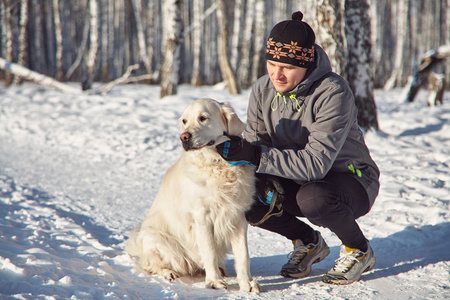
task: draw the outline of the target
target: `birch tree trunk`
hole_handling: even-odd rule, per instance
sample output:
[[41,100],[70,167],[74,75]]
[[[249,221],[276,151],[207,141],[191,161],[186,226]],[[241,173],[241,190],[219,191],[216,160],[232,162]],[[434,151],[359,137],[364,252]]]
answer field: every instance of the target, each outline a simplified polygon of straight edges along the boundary
[[238,57],[240,52],[239,51],[241,43],[241,34],[242,30],[241,25],[241,15],[242,9],[243,3],[242,5],[243,0],[235,0],[234,6],[233,25],[233,31],[231,43],[231,54],[230,63],[232,68],[236,73],[237,71]]
[[[149,72],[154,73],[154,65],[153,61],[155,56],[155,51],[154,46],[155,42],[158,38],[155,32],[157,32],[157,24],[159,24],[159,6],[156,0],[148,0],[148,6],[146,10],[146,19],[147,37],[146,35],[147,41],[147,50],[149,66]],[[150,79],[149,82],[153,82]]]
[[218,0],[218,7],[216,13],[219,27],[218,48],[219,63],[222,75],[222,77],[226,80],[229,93],[232,94],[240,94],[240,89],[236,81],[235,75],[231,67],[228,59],[227,50],[228,49],[227,45],[228,35],[227,37],[225,14],[224,16],[225,9],[225,5],[224,0]]
[[87,70],[84,78],[81,83],[83,90],[91,89],[94,80],[95,72],[96,61],[99,43],[98,38],[98,5],[97,0],[89,0],[90,24],[90,41],[89,50],[86,63]]
[[265,38],[266,34],[265,33],[266,29],[265,14],[266,13],[265,8],[265,0],[257,0],[255,8],[255,21],[254,28],[255,26],[254,41],[253,45],[254,53],[252,63],[252,69],[250,79],[251,82],[250,85],[254,83],[258,79],[259,75],[259,71],[261,64],[261,58],[263,54],[265,54],[266,45],[265,44]]
[[[10,0],[6,0],[3,2],[4,20],[4,24],[3,22],[4,27],[2,30],[3,36],[2,34],[2,39],[4,39],[5,55],[6,60],[13,61],[13,49],[12,36],[11,15],[11,11],[10,13],[12,1]],[[6,72],[5,77],[5,83],[4,81],[5,86],[9,86],[12,84],[13,78],[12,74]]]
[[401,85],[404,67],[410,57],[408,53],[411,32],[410,31],[409,0],[398,0],[398,2],[395,16],[396,16],[397,25],[395,53],[394,67],[390,77],[387,81],[385,85],[385,89],[389,89]]
[[20,24],[19,45],[19,51],[18,64],[25,66],[26,64],[27,52],[28,48],[27,41],[27,36],[28,12],[28,1],[26,0],[21,0]]
[[317,43],[323,47],[329,58],[334,72],[335,72],[346,78],[346,64],[347,60],[346,43],[344,37],[344,22],[342,13],[343,9],[341,0],[320,0],[317,6],[317,23],[316,27]]
[[[18,43],[19,51],[17,60],[19,65],[26,65],[27,49],[27,38],[26,34],[27,34],[28,11],[28,4],[26,0],[21,0],[20,5],[20,27]],[[17,85],[21,84],[22,80],[19,76],[14,76],[12,83],[12,85]]]
[[161,68],[161,85],[160,97],[162,98],[168,95],[173,95],[177,93],[177,89],[179,77],[181,46],[182,28],[182,24],[180,16],[181,4],[181,0],[168,0],[164,2],[163,19],[165,22],[164,30],[163,53],[163,58]]
[[374,88],[382,88],[392,72],[393,66],[392,53],[395,53],[395,41],[393,35],[391,23],[393,13],[392,8],[392,0],[371,0],[372,22],[372,47],[374,71]]
[[193,20],[192,39],[192,43],[193,61],[191,79],[191,86],[201,86],[200,73],[200,61],[202,38],[201,31],[202,27],[201,14],[203,11],[203,5],[204,1],[200,0],[193,0]]
[[125,38],[124,28],[123,11],[125,10],[125,6],[123,1],[113,1],[113,23],[112,28],[114,29],[112,33],[113,40],[112,47],[112,57],[119,57],[122,59],[113,59],[113,77],[117,77],[121,73],[124,68],[124,56],[125,58],[124,49],[124,43],[123,39]]
[[110,55],[111,49],[111,45],[113,42],[113,35],[110,35],[111,29],[113,23],[112,20],[113,10],[112,8],[113,4],[108,0],[102,0],[101,5],[101,21],[100,25],[101,39],[100,45],[101,51],[101,75],[102,79],[110,79],[109,68],[110,70],[110,59],[113,57]]
[[132,0],[132,4],[136,23],[137,33],[137,37],[139,48],[139,55],[146,69],[147,73],[151,73],[149,58],[146,51],[146,46],[144,30],[142,22],[141,14],[142,10],[141,0]]
[[243,36],[243,41],[241,49],[241,57],[240,55],[241,60],[239,64],[238,72],[239,76],[239,81],[242,88],[247,89],[251,85],[250,80],[250,61],[251,49],[253,33],[253,27],[255,14],[254,9],[255,4],[255,0],[248,0],[246,9],[246,13],[245,20],[246,20],[245,25]]
[[64,80],[63,67],[63,39],[62,35],[61,22],[59,8],[59,0],[53,0],[53,6],[54,24],[55,28],[56,48],[56,58],[57,74],[57,78],[60,82]]
[[33,54],[33,58],[30,62],[30,68],[38,72],[44,73],[46,71],[45,64],[45,57],[44,50],[45,48],[44,43],[44,39],[42,27],[43,18],[42,17],[42,8],[40,3],[34,2],[29,2],[30,5],[31,3],[32,13],[34,17],[32,20],[33,22],[32,26],[33,30],[32,39],[32,47],[29,48]]
[[346,33],[348,49],[348,54],[347,77],[355,97],[356,105],[358,108],[358,123],[363,129],[368,130],[372,128],[378,130],[377,112],[373,94],[373,80],[371,66],[371,43],[370,20],[368,12],[369,8],[367,0],[346,0],[345,5],[345,13]]
[[6,20],[7,16],[5,2],[1,1],[0,2],[0,30],[1,42],[0,53],[0,57],[6,57],[6,39],[7,41],[6,32]]
[[45,67],[47,72],[53,76],[57,74],[55,50],[56,48],[56,41],[54,33],[55,32],[53,10],[52,1],[41,1],[40,5],[42,5],[44,12],[44,23],[45,27],[44,36],[44,40],[45,44],[44,49],[46,50],[46,54],[44,58],[45,63]]

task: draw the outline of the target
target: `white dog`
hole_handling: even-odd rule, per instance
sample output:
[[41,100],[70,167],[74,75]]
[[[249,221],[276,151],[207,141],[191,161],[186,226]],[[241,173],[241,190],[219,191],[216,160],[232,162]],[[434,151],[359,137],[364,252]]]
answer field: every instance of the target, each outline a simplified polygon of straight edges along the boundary
[[163,179],[158,193],[142,224],[132,232],[125,250],[132,256],[136,257],[140,267],[149,273],[161,275],[170,280],[186,275],[190,276],[205,272],[205,280],[207,287],[219,289],[228,287],[223,279],[225,258],[230,246],[234,255],[237,278],[241,291],[260,292],[259,284],[250,276],[250,262],[247,245],[247,224],[244,213],[251,207],[255,190],[254,170],[249,166],[234,166],[222,159],[215,149],[215,145],[226,140],[226,135],[241,135],[244,128],[243,123],[228,104],[222,104],[212,99],[202,98],[191,103],[185,110],[180,120],[181,133],[180,138],[185,151],[176,163],[168,170]]

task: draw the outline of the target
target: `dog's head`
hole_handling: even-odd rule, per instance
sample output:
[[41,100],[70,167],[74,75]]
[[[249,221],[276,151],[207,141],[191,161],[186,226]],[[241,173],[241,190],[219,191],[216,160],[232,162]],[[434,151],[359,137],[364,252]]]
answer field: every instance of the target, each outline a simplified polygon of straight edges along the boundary
[[207,146],[212,146],[226,140],[226,135],[235,135],[240,136],[244,129],[245,125],[239,118],[229,103],[220,103],[215,100],[207,98],[201,98],[191,103],[185,110],[179,120],[181,131],[180,139],[185,150],[187,151],[200,149]]

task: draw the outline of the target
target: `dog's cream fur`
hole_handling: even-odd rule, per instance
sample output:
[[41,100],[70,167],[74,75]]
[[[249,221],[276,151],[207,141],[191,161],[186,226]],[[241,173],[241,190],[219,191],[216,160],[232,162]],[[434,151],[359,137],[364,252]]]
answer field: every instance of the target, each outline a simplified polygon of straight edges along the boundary
[[240,136],[245,126],[228,104],[221,104],[212,99],[202,98],[191,103],[185,110],[180,120],[181,138],[185,150],[177,162],[168,170],[163,179],[158,193],[143,222],[132,232],[125,250],[132,256],[136,257],[140,267],[149,273],[161,275],[170,280],[187,275],[194,275],[205,272],[207,286],[213,288],[227,288],[223,279],[225,258],[230,246],[234,254],[237,279],[241,290],[259,292],[259,284],[252,279],[250,272],[250,262],[247,245],[247,224],[244,214],[251,206],[254,192],[254,170],[249,166],[232,166],[218,155],[213,145],[225,140],[224,134]]

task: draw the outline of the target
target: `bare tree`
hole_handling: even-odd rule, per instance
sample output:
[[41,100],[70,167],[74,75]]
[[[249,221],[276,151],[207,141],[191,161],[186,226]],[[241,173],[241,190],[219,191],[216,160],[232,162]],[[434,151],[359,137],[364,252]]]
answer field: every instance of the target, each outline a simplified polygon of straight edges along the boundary
[[[2,24],[4,28],[2,30],[2,39],[4,47],[4,53],[6,60],[13,61],[13,52],[12,31],[11,18],[12,0],[6,0],[2,2],[2,20],[4,20]],[[10,73],[6,73],[5,78],[5,83],[4,81],[5,86],[11,85],[14,77]]]
[[[395,9],[395,14],[397,22],[396,43],[394,57],[394,66],[390,77],[385,84],[385,88],[388,89],[400,85],[402,81],[404,75],[405,65],[410,58],[409,51],[411,49],[410,44],[411,31],[410,30],[410,17],[411,19],[409,0],[398,0]],[[411,75],[411,72],[406,73]]]
[[363,129],[368,130],[372,128],[378,130],[377,112],[373,94],[373,77],[371,67],[371,42],[369,10],[368,0],[345,0],[345,23],[348,51],[347,78],[353,91],[358,109],[358,123]]
[[315,30],[317,36],[318,44],[324,48],[330,59],[333,70],[337,73],[346,78],[346,62],[347,64],[346,42],[344,38],[344,31],[343,4],[342,0],[320,0],[317,6],[316,31]]
[[192,37],[192,41],[193,62],[191,76],[191,86],[201,86],[200,71],[201,48],[202,40],[202,36],[201,31],[203,27],[202,25],[201,14],[204,8],[203,5],[205,1],[197,0],[193,0],[193,20]]
[[251,84],[250,79],[251,61],[250,62],[252,40],[253,34],[253,27],[255,16],[255,12],[254,8],[255,4],[255,0],[248,0],[246,9],[245,24],[243,34],[243,42],[241,48],[241,54],[240,56],[241,60],[239,64],[238,73],[239,80],[241,84],[242,88],[247,89]]
[[148,6],[146,10],[146,20],[147,36],[146,34],[147,42],[147,50],[149,66],[149,72],[154,72],[154,62],[153,62],[155,55],[155,50],[154,46],[158,38],[157,34],[159,31],[158,25],[160,20],[160,16],[159,1],[155,0],[148,0]]
[[163,10],[165,24],[164,29],[163,58],[160,70],[161,80],[161,85],[160,97],[162,98],[168,95],[173,95],[177,93],[177,89],[179,77],[181,46],[182,29],[182,24],[180,16],[181,6],[181,0],[168,0],[164,2],[164,12]]
[[231,67],[228,59],[227,50],[228,49],[227,44],[228,37],[226,29],[225,10],[225,5],[224,0],[218,0],[218,8],[216,13],[219,27],[218,48],[219,63],[221,71],[223,78],[227,81],[228,90],[230,94],[240,94],[240,89],[236,81],[235,75]]
[[90,42],[88,55],[86,61],[86,66],[87,70],[84,78],[81,83],[83,90],[91,89],[94,80],[95,72],[96,61],[98,50],[99,43],[98,34],[98,5],[97,0],[89,0],[90,24]]
[[[19,43],[18,48],[19,46],[18,56],[17,60],[19,65],[26,66],[27,48],[27,33],[28,11],[28,4],[26,0],[21,0],[20,5],[20,30],[18,42]],[[21,84],[22,80],[19,76],[14,76],[12,83],[12,85]]]
[[264,42],[266,37],[266,24],[264,16],[266,12],[265,7],[265,0],[256,0],[255,13],[254,36],[254,44],[253,42],[254,53],[252,63],[252,69],[250,78],[251,82],[255,82],[259,76],[259,71],[261,64],[261,58],[265,52],[266,46]]
[[57,75],[57,79],[61,81],[64,79],[63,68],[63,40],[62,33],[60,16],[59,7],[59,0],[53,0],[53,11],[55,28],[56,48],[56,57]]
[[231,66],[235,72],[237,72],[237,68],[239,52],[240,47],[241,43],[242,30],[241,25],[241,21],[242,17],[241,16],[243,4],[243,0],[235,0],[234,5],[233,26],[233,30],[231,46],[231,56],[230,60]]
[[147,73],[151,72],[149,58],[147,54],[147,51],[144,32],[141,15],[142,9],[141,0],[132,0],[133,9],[136,23],[137,33],[137,39],[138,41],[140,58],[144,64],[144,65],[146,69]]

